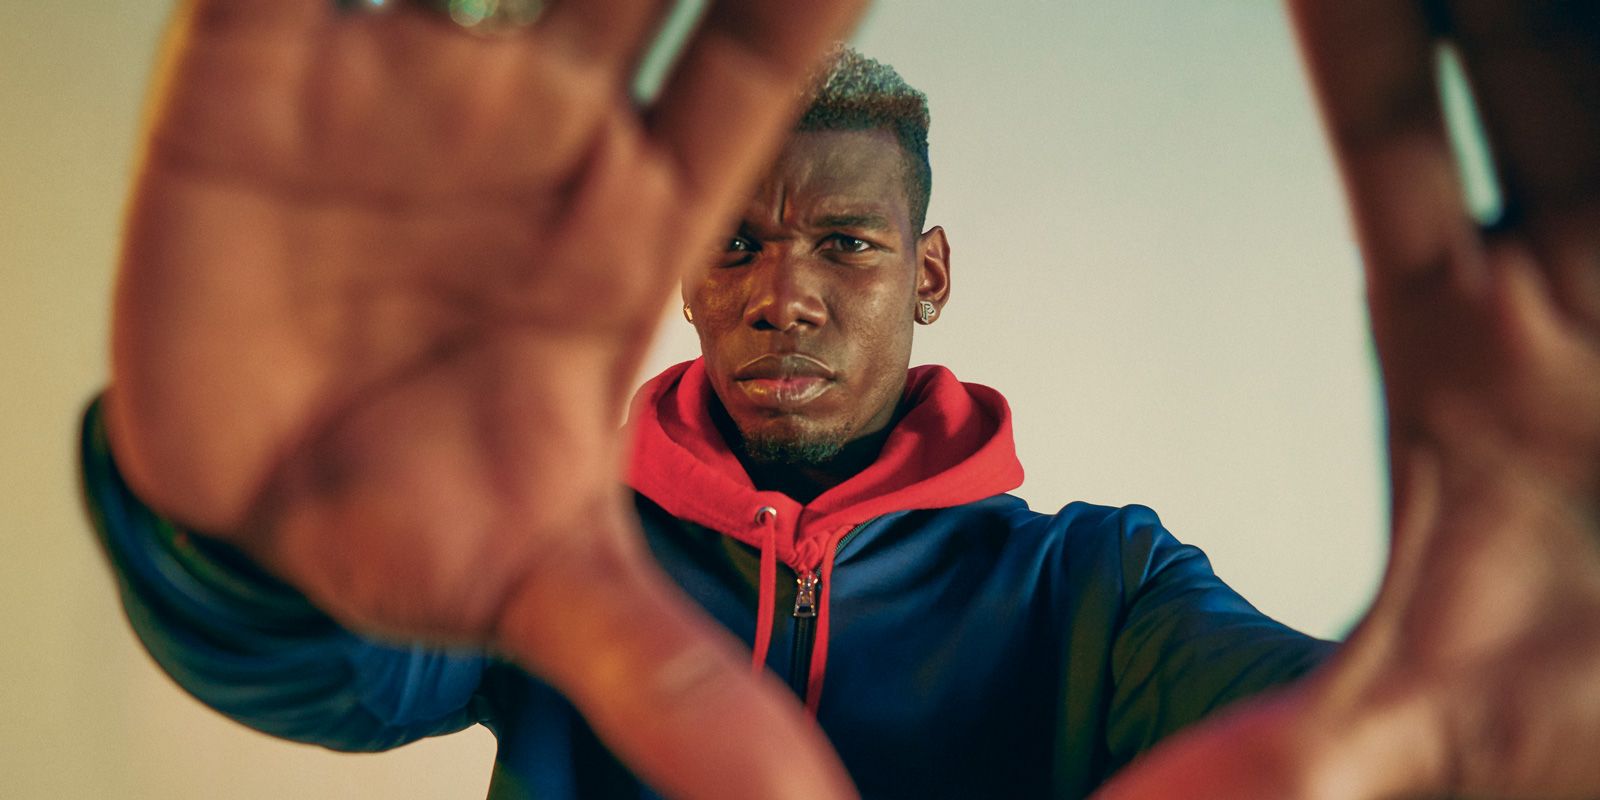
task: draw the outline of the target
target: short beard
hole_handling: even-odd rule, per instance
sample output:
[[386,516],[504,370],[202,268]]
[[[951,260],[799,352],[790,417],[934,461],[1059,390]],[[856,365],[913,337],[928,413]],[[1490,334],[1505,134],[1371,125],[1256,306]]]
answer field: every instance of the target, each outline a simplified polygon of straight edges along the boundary
[[802,466],[814,467],[825,465],[839,456],[845,444],[840,437],[826,437],[818,439],[800,440],[775,437],[763,438],[745,438],[742,444],[744,452],[751,462],[766,465]]

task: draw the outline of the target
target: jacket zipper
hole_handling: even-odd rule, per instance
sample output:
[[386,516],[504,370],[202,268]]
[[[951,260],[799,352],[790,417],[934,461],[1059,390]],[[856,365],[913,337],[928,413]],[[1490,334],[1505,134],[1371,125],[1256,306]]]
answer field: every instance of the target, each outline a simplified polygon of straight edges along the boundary
[[814,644],[814,632],[817,609],[817,590],[820,585],[820,577],[816,569],[807,569],[798,574],[796,579],[797,591],[793,614],[795,621],[794,636],[791,652],[791,665],[789,680],[791,688],[800,698],[804,700],[809,678],[809,663]]
[[[789,685],[796,695],[803,700],[807,697],[810,663],[815,642],[815,624],[818,611],[818,595],[821,585],[820,570],[814,567],[799,572],[796,577],[796,597],[793,612],[795,622],[791,653],[791,666],[789,674]],[[834,557],[851,540],[869,524],[870,520],[857,526],[839,540],[834,550]]]

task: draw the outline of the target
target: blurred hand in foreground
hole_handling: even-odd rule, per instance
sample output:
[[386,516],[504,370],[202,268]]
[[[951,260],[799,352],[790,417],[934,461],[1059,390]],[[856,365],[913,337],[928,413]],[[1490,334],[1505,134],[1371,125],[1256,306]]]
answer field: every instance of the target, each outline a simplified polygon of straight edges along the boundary
[[[1600,796],[1600,762],[1589,752],[1600,737],[1600,4],[1578,0],[1290,0],[1344,180],[1367,268],[1369,299],[1386,392],[1394,509],[1391,560],[1376,603],[1335,660],[1308,681],[1177,738],[1140,761],[1103,792],[1103,797],[1350,798],[1453,796],[1580,798]],[[1453,42],[1472,85],[1495,160],[1506,213],[1491,229],[1482,229],[1468,218],[1436,92],[1435,57],[1441,38]]]
[[697,264],[788,131],[807,71],[858,15],[863,0],[713,0],[656,104],[641,113],[627,95],[640,58],[672,3],[609,0],[552,3],[536,24],[498,36],[478,36],[412,4],[377,12],[339,12],[326,0],[192,0],[178,15],[165,52],[130,212],[115,309],[113,382],[105,407],[113,446],[133,486],[160,512],[241,547],[351,627],[498,647],[567,694],[621,758],[660,790],[674,795],[828,798],[853,791],[824,738],[776,682],[753,676],[735,640],[696,611],[647,560],[621,482],[618,422],[648,340],[683,271]]

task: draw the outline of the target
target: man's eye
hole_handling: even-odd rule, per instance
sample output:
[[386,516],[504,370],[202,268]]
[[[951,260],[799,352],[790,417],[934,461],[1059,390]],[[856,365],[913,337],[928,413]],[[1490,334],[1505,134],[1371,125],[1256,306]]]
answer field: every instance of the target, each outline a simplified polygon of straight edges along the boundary
[[872,245],[866,241],[846,235],[840,234],[836,234],[830,237],[830,242],[835,249],[853,253],[859,253],[872,249]]
[[722,267],[730,267],[739,266],[749,262],[754,256],[758,249],[754,242],[744,236],[734,236],[727,240],[724,251],[716,257]]

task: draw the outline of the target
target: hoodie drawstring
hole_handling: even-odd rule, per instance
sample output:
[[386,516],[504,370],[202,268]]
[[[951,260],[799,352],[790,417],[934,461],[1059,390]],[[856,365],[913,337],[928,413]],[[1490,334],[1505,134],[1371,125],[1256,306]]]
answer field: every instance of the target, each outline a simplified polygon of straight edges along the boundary
[[817,713],[823,688],[829,640],[830,601],[834,562],[839,541],[849,528],[832,537],[824,549],[820,569],[821,584],[817,607],[816,628],[807,676],[805,706],[814,718]]
[[777,510],[771,506],[764,506],[756,512],[755,520],[765,528],[762,546],[759,572],[758,611],[754,636],[752,669],[758,676],[764,668],[770,647],[775,615],[775,602],[777,559]]

